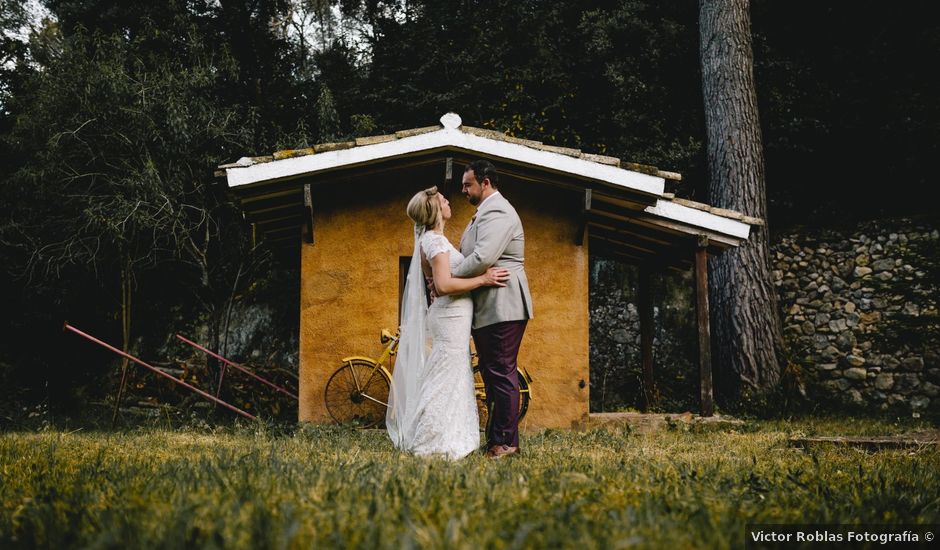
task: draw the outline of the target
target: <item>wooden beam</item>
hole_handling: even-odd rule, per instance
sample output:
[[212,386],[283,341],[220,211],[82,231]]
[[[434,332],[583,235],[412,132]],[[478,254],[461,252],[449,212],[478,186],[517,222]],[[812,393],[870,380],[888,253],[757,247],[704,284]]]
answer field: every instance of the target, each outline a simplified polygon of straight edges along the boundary
[[640,351],[641,351],[643,411],[648,412],[658,399],[653,376],[653,325],[654,321],[651,278],[649,266],[639,265],[639,273],[638,296],[640,331]]
[[699,237],[695,252],[695,286],[700,376],[701,400],[701,415],[706,418],[714,415],[712,379],[711,349],[708,294],[707,251],[709,239],[703,235]]
[[631,249],[644,254],[652,261],[656,261],[656,259],[661,257],[665,260],[666,256],[660,256],[656,250],[642,246],[639,244],[629,242],[625,240],[623,235],[608,235],[601,232],[591,232],[591,239],[605,242],[617,246]]
[[453,157],[446,157],[445,162],[444,179],[442,187],[442,192],[445,196],[453,194],[454,188],[453,182],[454,176],[454,161]]
[[668,237],[661,234],[656,234],[638,227],[638,226],[618,226],[607,223],[603,223],[605,220],[597,220],[591,219],[589,222],[589,228],[602,230],[627,236],[661,246],[674,249],[683,246],[688,248],[686,239]]
[[[646,262],[652,267],[665,267],[672,266],[681,268],[686,272],[693,264],[693,259],[687,255],[681,255],[677,252],[683,248],[671,248],[648,244],[641,241],[635,242],[630,239],[631,235],[615,232],[611,232],[591,226],[589,230],[589,241],[603,244],[612,247],[622,249],[628,249],[637,253],[641,253]],[[684,249],[688,251],[688,244],[686,243]]]
[[587,187],[584,191],[584,200],[581,211],[579,225],[575,238],[575,244],[578,246],[583,246],[587,228],[589,214],[592,208],[592,189]]
[[304,241],[309,244],[314,244],[314,219],[312,207],[312,198],[311,185],[308,183],[303,185],[304,203]]
[[242,210],[251,216],[253,220],[263,219],[266,217],[272,218],[281,216],[284,210],[292,210],[296,212],[297,208],[297,204],[294,202],[284,203],[260,209]]
[[632,265],[641,265],[649,260],[645,258],[639,256],[633,255],[621,250],[610,247],[602,246],[604,245],[598,246],[592,242],[591,245],[591,253],[594,254],[618,260],[623,261]]
[[302,191],[294,197],[291,197],[289,201],[280,200],[276,203],[267,203],[255,205],[261,207],[259,210],[253,207],[245,207],[243,210],[250,221],[257,221],[267,219],[272,219],[282,217],[287,213],[299,216],[303,205],[303,196]]
[[685,266],[663,262],[658,258],[646,255],[632,254],[628,250],[605,241],[595,239],[593,236],[589,239],[591,255],[602,256],[621,261],[638,266],[645,265],[655,269],[668,270],[681,274],[687,274],[692,263],[687,261]]
[[299,223],[294,225],[260,231],[262,232],[265,241],[275,241],[285,239],[289,239],[296,242],[297,232],[299,227]]
[[262,232],[269,232],[275,229],[290,227],[295,228],[304,224],[301,214],[300,216],[296,210],[292,214],[280,217],[281,218],[272,218],[261,220],[252,220],[252,222],[256,224]]
[[261,201],[267,201],[278,198],[287,197],[295,198],[301,194],[302,190],[296,186],[291,188],[274,191],[267,193],[262,193],[251,195],[239,194],[239,201],[241,205],[251,204]]
[[604,201],[596,201],[592,213],[595,218],[622,222],[626,224],[643,227],[661,234],[693,239],[703,234],[710,238],[710,252],[714,254],[720,254],[725,248],[739,245],[742,241],[735,237],[717,233],[700,227],[670,220],[643,212],[629,209],[615,204],[605,199]]
[[625,200],[615,195],[603,193],[601,189],[596,195],[597,208],[614,211],[624,210],[636,212],[642,212],[646,207],[634,201]]

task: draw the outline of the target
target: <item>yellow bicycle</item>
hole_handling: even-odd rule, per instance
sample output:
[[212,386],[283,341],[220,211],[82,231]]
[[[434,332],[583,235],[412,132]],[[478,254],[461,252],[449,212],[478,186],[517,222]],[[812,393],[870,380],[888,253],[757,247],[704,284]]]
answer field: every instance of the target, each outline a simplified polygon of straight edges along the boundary
[[[325,389],[325,400],[328,412],[335,422],[352,424],[365,428],[376,427],[384,423],[391,380],[392,359],[397,353],[399,333],[392,334],[387,328],[380,331],[380,340],[385,346],[378,357],[353,356],[342,358],[342,365],[330,376]],[[471,353],[477,404],[481,429],[485,429],[489,417],[484,386],[477,364],[476,353]],[[525,416],[531,396],[531,387],[532,379],[526,369],[522,368],[518,370],[520,388],[520,403],[519,420]]]

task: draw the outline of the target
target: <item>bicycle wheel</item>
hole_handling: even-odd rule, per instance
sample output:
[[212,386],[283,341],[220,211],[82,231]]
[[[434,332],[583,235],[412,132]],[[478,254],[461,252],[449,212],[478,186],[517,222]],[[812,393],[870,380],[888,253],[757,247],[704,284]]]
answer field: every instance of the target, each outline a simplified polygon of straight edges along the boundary
[[[478,414],[480,423],[480,430],[485,432],[489,416],[489,412],[486,402],[485,387],[478,367],[474,365],[473,372]],[[520,400],[519,403],[519,414],[518,418],[520,422],[526,416],[530,398],[530,393],[528,381],[521,370],[517,369],[519,381]]]
[[517,369],[520,387],[520,405],[519,420],[521,421],[526,415],[530,399],[530,392],[529,383],[526,377],[521,370]]
[[342,423],[350,423],[365,428],[369,428],[384,424],[389,394],[390,381],[383,369],[370,361],[359,359],[354,359],[349,361],[332,374],[326,385],[325,392],[325,400],[328,412],[335,422]]

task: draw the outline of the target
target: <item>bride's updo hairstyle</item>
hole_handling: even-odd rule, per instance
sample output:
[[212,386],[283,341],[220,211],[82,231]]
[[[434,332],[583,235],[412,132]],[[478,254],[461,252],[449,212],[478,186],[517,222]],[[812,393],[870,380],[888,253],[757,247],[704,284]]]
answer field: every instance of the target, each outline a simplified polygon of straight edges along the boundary
[[426,230],[432,230],[443,222],[440,198],[437,197],[439,189],[435,186],[419,192],[415,194],[408,204],[406,210],[407,215],[412,219],[417,226],[424,226]]

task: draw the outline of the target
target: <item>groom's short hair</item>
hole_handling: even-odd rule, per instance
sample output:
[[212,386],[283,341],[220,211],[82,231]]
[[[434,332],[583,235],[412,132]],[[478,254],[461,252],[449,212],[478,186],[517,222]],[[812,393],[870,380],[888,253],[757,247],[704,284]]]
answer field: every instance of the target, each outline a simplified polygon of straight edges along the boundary
[[498,174],[496,168],[490,161],[480,159],[472,162],[466,167],[465,172],[469,171],[473,171],[475,180],[482,185],[483,180],[489,178],[493,189],[498,189]]

